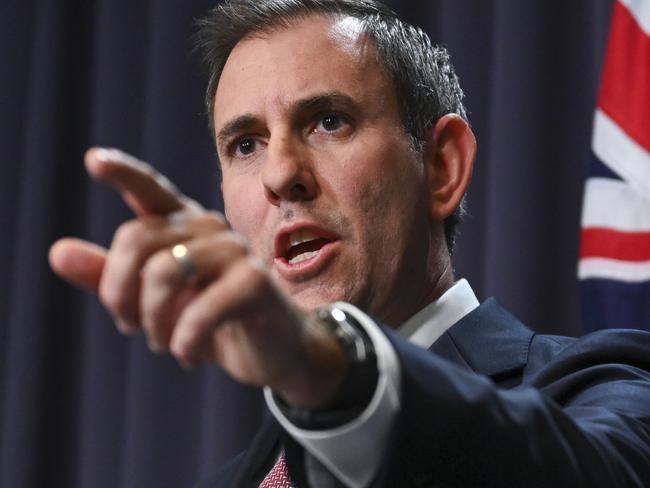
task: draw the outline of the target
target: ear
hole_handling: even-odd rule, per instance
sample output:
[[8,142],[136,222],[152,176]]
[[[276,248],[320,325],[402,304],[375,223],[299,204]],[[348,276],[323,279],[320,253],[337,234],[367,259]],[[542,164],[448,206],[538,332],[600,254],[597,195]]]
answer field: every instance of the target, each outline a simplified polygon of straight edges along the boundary
[[471,129],[465,120],[457,114],[447,114],[439,119],[428,131],[425,137],[425,145],[423,153],[423,160],[429,200],[429,214],[432,221],[440,222],[452,214],[460,204],[470,182],[476,151],[476,139]]

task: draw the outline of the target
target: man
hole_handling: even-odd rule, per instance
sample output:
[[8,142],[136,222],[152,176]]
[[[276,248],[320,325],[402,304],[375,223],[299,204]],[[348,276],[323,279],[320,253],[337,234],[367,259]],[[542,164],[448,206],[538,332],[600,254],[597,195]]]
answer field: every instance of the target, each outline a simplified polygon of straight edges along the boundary
[[[456,219],[469,182],[476,149],[474,137],[465,119],[461,91],[445,52],[432,46],[425,33],[400,21],[390,10],[370,0],[234,0],[214,9],[204,23],[201,39],[212,71],[207,100],[221,167],[225,217],[201,209],[148,166],[116,150],[92,149],[85,158],[90,175],[115,187],[138,216],[118,229],[109,251],[73,238],[55,243],[50,254],[52,267],[68,280],[96,292],[123,332],[143,330],[153,351],[169,351],[187,368],[206,362],[217,364],[239,381],[262,386],[272,415],[250,448],[204,486],[269,486],[270,480],[290,480],[296,486],[640,486],[650,478],[650,389],[647,333],[602,333],[580,340],[537,336],[491,300],[480,306],[466,281],[455,281],[450,257]],[[412,344],[387,329],[398,329]]]

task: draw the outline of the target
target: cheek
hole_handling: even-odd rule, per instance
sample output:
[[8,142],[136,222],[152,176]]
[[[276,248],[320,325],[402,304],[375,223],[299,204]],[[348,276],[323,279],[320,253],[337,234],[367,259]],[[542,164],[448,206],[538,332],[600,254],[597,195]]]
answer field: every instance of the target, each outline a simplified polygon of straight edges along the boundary
[[254,193],[249,185],[236,185],[224,183],[222,190],[226,217],[233,230],[243,235],[253,247],[254,251],[258,251],[258,243],[255,242],[255,238],[260,235],[261,230],[264,217],[265,208],[262,199],[252,197]]
[[376,148],[372,153],[366,152],[367,158],[363,164],[354,165],[349,173],[350,179],[346,186],[348,196],[361,213],[371,218],[368,222],[374,227],[384,227],[388,224],[395,225],[395,216],[401,216],[406,212],[412,212],[415,204],[414,199],[422,190],[423,174],[420,165],[410,151],[391,150],[390,145]]
[[[386,262],[398,258],[414,235],[423,228],[425,210],[421,196],[423,195],[423,175],[417,161],[413,159],[411,154],[390,154],[391,159],[387,159],[385,154],[377,170],[371,175],[366,174],[360,185],[356,189],[357,206],[359,214],[358,218],[363,219],[366,243],[370,256],[379,256]],[[378,247],[379,241],[387,245]]]

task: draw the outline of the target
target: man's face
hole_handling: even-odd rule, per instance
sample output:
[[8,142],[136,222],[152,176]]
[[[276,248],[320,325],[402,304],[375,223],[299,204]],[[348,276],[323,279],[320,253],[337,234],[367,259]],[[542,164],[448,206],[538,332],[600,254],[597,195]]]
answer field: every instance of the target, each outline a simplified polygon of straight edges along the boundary
[[422,165],[403,128],[392,82],[378,64],[374,46],[360,37],[358,21],[348,18],[313,17],[267,34],[258,33],[241,41],[232,52],[223,71],[216,94],[214,121],[223,176],[222,188],[227,218],[234,229],[247,237],[254,253],[267,265],[276,284],[307,310],[339,299],[354,303],[379,318],[390,322],[422,296],[422,280],[426,279],[430,242]]

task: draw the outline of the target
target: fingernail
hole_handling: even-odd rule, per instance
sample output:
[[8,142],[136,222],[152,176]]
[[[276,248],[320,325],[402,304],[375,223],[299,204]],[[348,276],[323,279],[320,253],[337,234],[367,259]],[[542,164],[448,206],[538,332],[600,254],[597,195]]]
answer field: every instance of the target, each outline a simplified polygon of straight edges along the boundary
[[193,370],[197,365],[194,361],[187,361],[183,360],[185,361],[179,361],[179,363],[184,370],[189,371]]
[[102,162],[121,162],[128,163],[129,161],[124,156],[124,154],[121,150],[113,148],[105,148],[101,147],[95,150],[95,158]]
[[116,326],[121,333],[128,336],[131,336],[135,334],[137,330],[137,328],[132,327],[128,325],[127,324],[127,323],[119,319],[115,319]]
[[109,150],[105,148],[99,148],[95,150],[94,155],[97,160],[104,162],[110,161],[110,150]]
[[164,351],[162,346],[158,341],[149,339],[151,340],[148,340],[148,346],[151,351],[156,354],[162,354]]

